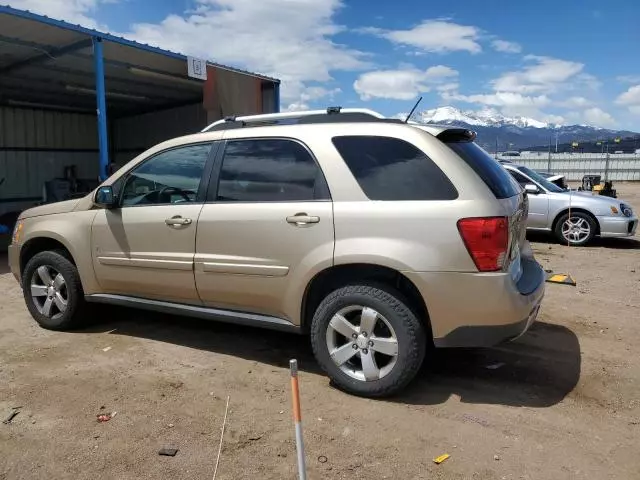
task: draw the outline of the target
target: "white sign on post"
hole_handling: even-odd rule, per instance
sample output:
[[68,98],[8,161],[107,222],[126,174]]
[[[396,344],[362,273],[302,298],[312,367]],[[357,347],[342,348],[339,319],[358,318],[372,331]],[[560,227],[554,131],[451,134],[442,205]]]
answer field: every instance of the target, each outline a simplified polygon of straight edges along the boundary
[[188,69],[188,76],[192,78],[203,80],[207,81],[207,75],[206,60],[196,58],[192,57],[187,57]]

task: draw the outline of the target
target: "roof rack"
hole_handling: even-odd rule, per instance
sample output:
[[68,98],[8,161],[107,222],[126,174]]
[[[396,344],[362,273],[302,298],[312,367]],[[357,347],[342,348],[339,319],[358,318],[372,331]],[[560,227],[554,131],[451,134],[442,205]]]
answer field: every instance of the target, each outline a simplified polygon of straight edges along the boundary
[[312,123],[364,122],[371,122],[380,121],[398,123],[402,123],[400,120],[388,119],[376,112],[368,109],[332,107],[330,107],[325,110],[316,110],[278,113],[231,117],[226,117],[225,119],[214,122],[201,131],[206,132],[256,126],[301,124]]

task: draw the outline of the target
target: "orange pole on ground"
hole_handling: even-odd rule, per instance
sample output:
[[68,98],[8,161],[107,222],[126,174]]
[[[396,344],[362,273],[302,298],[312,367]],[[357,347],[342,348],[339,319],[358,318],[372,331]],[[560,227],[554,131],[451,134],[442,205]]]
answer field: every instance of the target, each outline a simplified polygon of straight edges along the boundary
[[299,391],[298,376],[298,369],[297,360],[291,359],[290,365],[293,412],[295,431],[298,468],[299,476],[299,480],[306,480],[305,454],[302,430],[301,415]]

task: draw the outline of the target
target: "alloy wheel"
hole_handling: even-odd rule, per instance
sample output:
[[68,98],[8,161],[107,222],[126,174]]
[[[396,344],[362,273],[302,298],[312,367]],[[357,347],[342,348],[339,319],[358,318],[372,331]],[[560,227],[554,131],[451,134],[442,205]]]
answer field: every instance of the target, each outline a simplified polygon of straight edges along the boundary
[[575,243],[581,243],[589,237],[591,232],[591,227],[586,219],[581,217],[576,216],[567,218],[562,226],[562,235],[568,242]]
[[383,378],[392,371],[396,363],[398,355],[398,340],[395,332],[389,321],[373,308],[353,305],[340,309],[331,319],[326,330],[326,344],[332,361],[346,374],[352,378],[362,381],[374,381]]
[[68,302],[68,292],[65,280],[61,273],[51,266],[43,265],[34,270],[30,285],[31,297],[39,313],[48,318],[55,319],[63,315],[67,308]]

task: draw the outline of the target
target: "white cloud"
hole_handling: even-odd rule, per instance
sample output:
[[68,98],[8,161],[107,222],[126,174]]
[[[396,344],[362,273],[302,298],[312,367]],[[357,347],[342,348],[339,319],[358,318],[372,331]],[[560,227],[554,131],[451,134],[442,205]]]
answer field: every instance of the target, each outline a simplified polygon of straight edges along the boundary
[[304,87],[303,85],[296,87],[298,100],[290,103],[284,107],[284,110],[289,111],[295,111],[310,110],[309,102],[317,101],[326,97],[328,100],[332,100],[337,95],[343,91],[339,88],[328,89],[321,86]]
[[623,106],[627,108],[629,112],[635,115],[640,115],[640,84],[628,88],[629,89],[617,97],[615,104]]
[[584,111],[582,116],[587,123],[593,125],[601,127],[611,127],[615,126],[617,122],[615,120],[610,114],[597,107],[593,107]]
[[477,27],[461,25],[444,20],[426,20],[409,30],[385,30],[377,28],[370,28],[360,29],[360,32],[374,34],[397,44],[410,46],[420,49],[425,52],[438,53],[443,53],[457,51],[467,51],[471,53],[478,53],[483,50],[477,41],[481,32]]
[[411,67],[393,70],[382,70],[363,73],[354,83],[354,88],[362,100],[369,100],[373,98],[382,98],[402,100],[412,100],[421,93],[429,92],[432,87],[450,79],[458,76],[458,71],[443,65],[438,65],[431,67],[424,71]]
[[640,83],[640,75],[622,75],[616,77],[616,80],[622,83],[629,83],[636,84]]
[[459,84],[455,82],[450,82],[452,83],[447,83],[440,85],[436,86],[436,90],[440,92],[446,92],[457,91],[459,87]]
[[592,102],[584,97],[575,96],[567,99],[561,102],[560,101],[560,106],[571,108],[583,108],[591,106]]
[[598,90],[602,86],[602,82],[598,78],[593,75],[586,73],[580,73],[573,78],[565,87],[568,90]]
[[532,108],[536,108],[549,105],[551,101],[546,95],[532,96],[526,96],[519,93],[509,92],[498,92],[486,94],[462,95],[458,93],[451,94],[447,92],[443,92],[441,96],[446,100],[451,101],[456,101],[500,107],[508,107],[512,108],[517,107]]
[[492,82],[493,86],[496,91],[514,92],[523,94],[540,93],[551,93],[561,88],[563,84],[582,71],[585,64],[563,60],[550,57],[528,55],[523,58],[529,62],[534,62],[534,64],[529,65],[520,71],[516,71],[508,72],[499,77]]
[[114,3],[114,0],[8,0],[7,4],[17,9],[28,10],[35,13],[48,16],[57,19],[91,28],[104,28],[104,26],[100,26],[91,16],[96,10],[100,4],[109,3]]
[[519,53],[522,51],[522,47],[518,43],[497,39],[492,42],[492,46],[495,50],[499,52],[510,53]]
[[631,87],[625,92],[620,95],[616,100],[616,104],[625,106],[634,105],[640,105],[640,85],[636,85]]
[[331,81],[331,71],[352,71],[368,67],[367,54],[334,42],[332,37],[344,29],[334,22],[333,16],[343,5],[342,0],[326,0],[319,2],[315,0],[197,0],[197,8],[193,11],[179,15],[170,15],[157,24],[141,23],[133,25],[127,37],[173,50],[273,76],[283,80],[281,95],[283,104],[307,104],[302,97],[309,83]]

